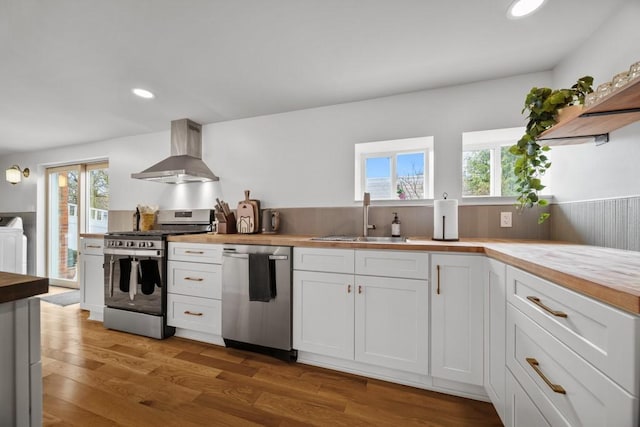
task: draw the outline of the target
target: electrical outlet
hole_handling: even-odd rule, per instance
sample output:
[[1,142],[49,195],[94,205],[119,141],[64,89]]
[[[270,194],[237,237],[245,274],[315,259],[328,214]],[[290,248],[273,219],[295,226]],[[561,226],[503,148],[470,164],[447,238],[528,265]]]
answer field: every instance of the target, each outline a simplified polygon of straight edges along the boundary
[[512,227],[512,212],[501,212],[500,215],[500,227],[506,228],[507,227]]

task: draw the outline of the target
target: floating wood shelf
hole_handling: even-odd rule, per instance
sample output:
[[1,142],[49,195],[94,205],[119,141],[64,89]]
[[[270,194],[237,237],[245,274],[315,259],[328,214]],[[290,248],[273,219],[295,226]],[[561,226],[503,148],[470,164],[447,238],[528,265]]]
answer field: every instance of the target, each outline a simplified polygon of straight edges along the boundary
[[636,78],[633,82],[618,90],[592,105],[586,108],[582,106],[571,106],[561,111],[558,117],[558,123],[540,135],[538,139],[550,146],[576,144],[594,141],[598,143],[608,142],[609,132],[640,120],[640,78]]

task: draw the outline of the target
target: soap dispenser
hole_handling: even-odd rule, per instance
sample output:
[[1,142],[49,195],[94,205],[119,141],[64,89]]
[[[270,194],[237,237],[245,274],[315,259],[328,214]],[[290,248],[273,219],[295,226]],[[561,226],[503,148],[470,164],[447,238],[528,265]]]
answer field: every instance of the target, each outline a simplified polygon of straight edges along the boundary
[[400,222],[398,218],[397,212],[393,212],[394,218],[391,225],[391,233],[392,237],[401,237]]

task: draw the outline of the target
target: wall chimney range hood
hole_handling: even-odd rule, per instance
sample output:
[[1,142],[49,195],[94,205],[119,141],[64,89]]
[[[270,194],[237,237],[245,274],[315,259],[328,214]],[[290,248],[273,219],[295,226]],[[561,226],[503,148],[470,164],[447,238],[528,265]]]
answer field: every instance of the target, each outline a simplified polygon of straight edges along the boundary
[[138,173],[131,174],[132,178],[172,184],[218,181],[219,179],[206,165],[202,160],[202,150],[201,125],[188,119],[180,119],[171,122],[171,156]]

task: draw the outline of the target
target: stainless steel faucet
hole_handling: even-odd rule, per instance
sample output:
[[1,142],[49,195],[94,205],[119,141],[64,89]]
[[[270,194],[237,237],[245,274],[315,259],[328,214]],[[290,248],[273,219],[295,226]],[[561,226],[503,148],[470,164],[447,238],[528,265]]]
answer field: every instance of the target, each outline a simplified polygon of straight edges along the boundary
[[365,238],[368,237],[368,230],[372,230],[376,229],[376,226],[372,224],[369,224],[369,215],[370,197],[370,193],[366,192],[365,191],[363,199],[363,235]]

